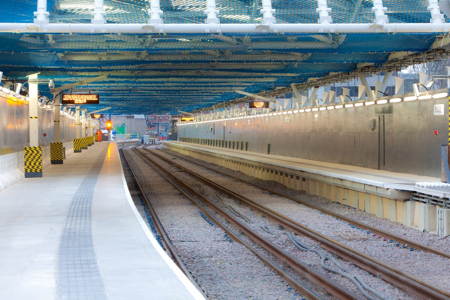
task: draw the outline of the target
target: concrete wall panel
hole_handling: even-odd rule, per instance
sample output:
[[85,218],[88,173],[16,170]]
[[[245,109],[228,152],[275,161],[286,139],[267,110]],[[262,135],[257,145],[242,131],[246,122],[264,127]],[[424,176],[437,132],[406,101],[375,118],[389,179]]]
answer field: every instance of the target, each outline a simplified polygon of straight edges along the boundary
[[[22,151],[25,146],[29,144],[28,117],[28,104],[19,102],[12,101],[0,96],[0,154],[4,154],[13,152]],[[39,131],[39,142],[41,146],[48,146],[53,139],[53,108],[47,107],[41,107],[39,110],[39,122],[40,126]],[[75,127],[75,121],[74,119],[63,114],[61,114],[61,123],[62,128],[61,133],[63,142],[67,142],[73,140],[76,134]]]
[[[179,138],[198,138],[249,142],[249,151],[267,153],[268,143],[272,154],[290,156],[323,161],[340,163],[385,170],[440,177],[440,144],[447,144],[447,136],[448,132],[447,99],[441,99],[369,106],[323,111],[281,115],[248,119],[220,121],[178,126]],[[435,105],[444,105],[444,115],[435,115],[434,111]]]

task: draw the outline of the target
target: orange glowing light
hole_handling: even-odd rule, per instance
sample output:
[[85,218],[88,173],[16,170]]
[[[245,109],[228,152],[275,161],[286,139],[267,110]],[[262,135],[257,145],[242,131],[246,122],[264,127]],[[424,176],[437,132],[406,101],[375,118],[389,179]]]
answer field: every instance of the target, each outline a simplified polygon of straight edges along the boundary
[[109,121],[106,121],[105,126],[107,130],[111,130],[113,126],[113,124],[111,120],[107,120]]

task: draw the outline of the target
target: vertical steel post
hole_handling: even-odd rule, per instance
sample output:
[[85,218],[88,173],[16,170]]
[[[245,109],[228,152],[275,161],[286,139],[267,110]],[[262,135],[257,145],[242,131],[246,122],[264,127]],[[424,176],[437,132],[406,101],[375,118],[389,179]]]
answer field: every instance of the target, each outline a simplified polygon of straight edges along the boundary
[[38,11],[34,12],[35,19],[34,17],[34,23],[39,24],[48,24],[49,22],[49,14],[47,10],[47,0],[37,0],[37,10]]
[[216,6],[216,0],[207,0],[205,14],[206,12],[207,17],[206,22],[208,24],[217,24],[219,23],[219,19],[217,15],[218,13]]
[[383,4],[382,0],[373,0],[373,4],[372,11],[374,12],[375,18],[375,23],[378,25],[383,25],[388,23],[389,22],[388,18],[385,13],[387,9],[383,5]]
[[430,23],[437,24],[441,24],[445,22],[444,16],[442,14],[440,10],[438,0],[428,0],[428,9],[430,12],[431,16]]
[[150,2],[150,9],[148,13],[150,16],[148,23],[151,24],[162,24],[163,22],[162,18],[163,12],[160,8],[160,0],[149,0]]
[[93,18],[91,21],[91,23],[96,24],[102,24],[106,23],[106,21],[104,15],[105,14],[104,7],[104,1],[102,0],[94,0],[94,9]]
[[322,24],[330,24],[332,23],[332,19],[329,13],[331,12],[331,9],[329,8],[327,4],[327,0],[317,0],[318,2],[318,6],[316,10],[318,12],[319,16],[319,23]]
[[268,25],[277,23],[276,22],[276,20],[273,14],[274,14],[275,10],[272,7],[272,0],[262,0],[262,7],[261,12],[263,15],[263,24]]

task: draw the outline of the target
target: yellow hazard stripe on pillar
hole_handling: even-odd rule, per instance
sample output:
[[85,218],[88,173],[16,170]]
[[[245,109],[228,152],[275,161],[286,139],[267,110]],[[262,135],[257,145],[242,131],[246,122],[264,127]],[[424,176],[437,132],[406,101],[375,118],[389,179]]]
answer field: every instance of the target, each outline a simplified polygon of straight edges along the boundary
[[75,153],[80,152],[82,151],[81,140],[80,138],[77,138],[73,140],[73,147]]
[[34,147],[29,146],[31,147],[25,147],[24,150],[24,168],[25,178],[42,177],[43,164],[42,161],[42,148],[38,146],[32,146]]
[[62,164],[65,157],[65,151],[62,142],[55,142],[50,144],[50,153],[51,163],[54,164]]

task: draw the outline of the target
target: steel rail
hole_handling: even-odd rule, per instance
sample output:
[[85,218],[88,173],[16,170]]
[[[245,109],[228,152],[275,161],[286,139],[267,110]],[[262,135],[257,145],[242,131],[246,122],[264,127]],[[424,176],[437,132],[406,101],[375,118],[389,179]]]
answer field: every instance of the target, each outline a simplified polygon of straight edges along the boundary
[[[450,259],[450,254],[446,253],[430,247],[423,245],[388,232],[386,232],[376,228],[357,221],[324,208],[311,204],[306,201],[300,200],[293,197],[286,193],[281,192],[258,184],[253,183],[232,175],[228,174],[225,172],[197,162],[190,158],[185,157],[180,154],[175,152],[177,154],[170,154],[179,157],[181,157],[187,161],[212,171],[231,178],[256,187],[259,189],[266,191],[281,197],[288,198],[288,199],[299,203],[310,208],[317,210],[323,213],[331,216],[363,229],[368,230],[390,240],[394,240],[401,243],[413,248],[427,252]],[[283,161],[290,162],[287,160],[281,160]],[[257,156],[261,155],[255,154]]]
[[[260,258],[262,255],[257,253],[256,249],[238,237],[200,205],[197,199],[201,201],[223,217],[229,222],[235,225],[244,234],[251,240],[260,247],[289,266],[293,270],[313,283],[317,284],[323,288],[328,293],[338,299],[357,299],[352,295],[310,268],[310,267],[294,258],[282,249],[274,244],[255,233],[253,230],[233,217],[214,203],[214,202],[195,190],[188,184],[174,175],[166,168],[140,150],[134,151],[145,161],[152,165],[156,166],[166,176],[164,176],[174,187],[195,204],[213,221],[237,241],[241,243]],[[273,269],[283,277],[287,276],[289,283],[295,282],[294,286],[305,296],[310,299],[317,299],[315,293],[310,291],[299,283],[284,271],[277,267]],[[269,266],[274,267],[274,264],[269,262]]]
[[389,266],[360,252],[350,248],[307,227],[277,212],[263,206],[250,199],[222,186],[203,176],[177,163],[170,160],[158,153],[148,149],[146,150],[159,158],[176,167],[219,191],[244,203],[270,217],[285,227],[289,228],[295,232],[306,236],[317,241],[330,251],[343,258],[352,262],[361,268],[373,274],[382,278],[387,282],[421,299],[450,299],[450,294],[429,285],[411,276]]

